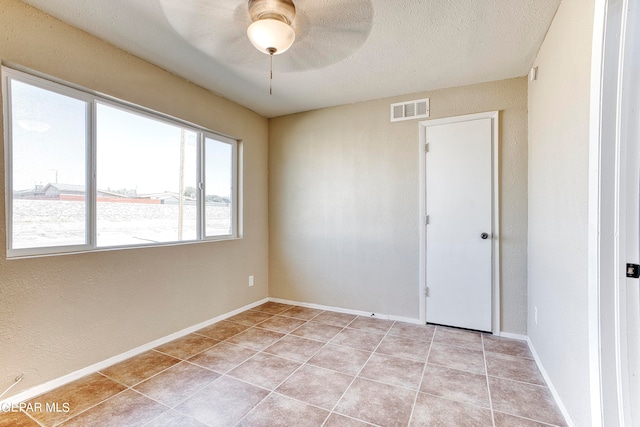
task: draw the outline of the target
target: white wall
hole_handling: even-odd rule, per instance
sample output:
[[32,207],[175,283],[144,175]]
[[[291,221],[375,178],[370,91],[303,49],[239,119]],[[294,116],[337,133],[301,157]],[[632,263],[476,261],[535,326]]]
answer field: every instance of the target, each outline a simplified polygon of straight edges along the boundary
[[431,119],[500,109],[500,226],[502,259],[501,278],[502,331],[526,335],[527,131],[526,78],[513,79],[384,99],[279,117],[269,121],[269,152],[270,296],[286,299],[418,319],[421,294],[419,290],[419,175],[418,120],[389,123],[389,105],[394,102],[429,97],[431,101]]
[[[243,154],[244,218],[244,236],[241,240],[15,260],[6,260],[5,249],[0,249],[0,390],[4,390],[18,374],[25,373],[24,380],[7,395],[57,378],[266,297],[268,285],[267,170],[267,120],[252,112],[59,21],[17,0],[0,0],[0,59],[27,67],[242,139]],[[0,242],[6,242],[4,160],[3,153],[0,158]],[[255,275],[256,285],[250,289],[247,285],[248,275]]]
[[[594,5],[593,0],[563,0],[534,63],[538,68],[538,80],[529,83],[529,160],[528,297],[528,334],[553,385],[574,422],[579,426],[590,426],[590,416],[587,263],[588,211],[588,163],[591,49]],[[537,325],[534,319],[537,308]]]

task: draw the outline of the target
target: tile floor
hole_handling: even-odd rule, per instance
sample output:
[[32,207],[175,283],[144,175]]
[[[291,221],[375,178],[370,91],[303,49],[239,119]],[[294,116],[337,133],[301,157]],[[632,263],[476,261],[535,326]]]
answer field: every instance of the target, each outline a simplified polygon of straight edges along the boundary
[[[498,427],[566,425],[525,343],[451,328],[415,325],[269,302],[30,400],[32,411],[0,413],[0,426],[264,426],[493,426]],[[45,405],[58,403],[58,411],[44,411]],[[38,402],[44,409],[36,411]]]

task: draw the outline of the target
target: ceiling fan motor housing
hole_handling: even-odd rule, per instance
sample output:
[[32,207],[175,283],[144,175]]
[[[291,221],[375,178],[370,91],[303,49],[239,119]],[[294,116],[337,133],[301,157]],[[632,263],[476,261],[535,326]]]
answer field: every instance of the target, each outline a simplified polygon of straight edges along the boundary
[[296,13],[295,6],[292,0],[249,0],[248,4],[249,14],[253,22],[263,19],[275,19],[291,25]]

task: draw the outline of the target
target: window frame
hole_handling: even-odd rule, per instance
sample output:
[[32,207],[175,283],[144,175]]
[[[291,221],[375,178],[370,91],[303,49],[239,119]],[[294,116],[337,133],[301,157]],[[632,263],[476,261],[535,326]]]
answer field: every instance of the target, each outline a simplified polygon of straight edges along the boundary
[[[6,259],[15,259],[77,253],[168,246],[240,239],[240,199],[239,178],[241,155],[241,144],[240,140],[156,111],[84,88],[31,70],[25,71],[3,65],[1,69],[4,118],[5,190],[6,245]],[[180,240],[154,243],[148,242],[137,244],[106,246],[97,246],[97,104],[101,104],[189,131],[196,133],[196,161],[193,166],[196,171],[196,238],[191,240]],[[81,101],[86,104],[85,179],[85,244],[54,246],[46,246],[27,248],[13,248],[13,131],[12,126],[13,118],[11,86],[12,79],[32,86]],[[206,137],[230,145],[232,149],[230,209],[231,234],[207,236],[205,228],[205,158],[204,154]]]

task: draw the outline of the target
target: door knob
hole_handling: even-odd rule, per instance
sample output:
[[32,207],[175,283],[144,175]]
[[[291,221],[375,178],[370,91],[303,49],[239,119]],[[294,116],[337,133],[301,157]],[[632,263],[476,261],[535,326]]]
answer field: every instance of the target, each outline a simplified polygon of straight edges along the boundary
[[489,234],[487,233],[482,233],[481,236],[482,239],[487,239],[489,236]]

